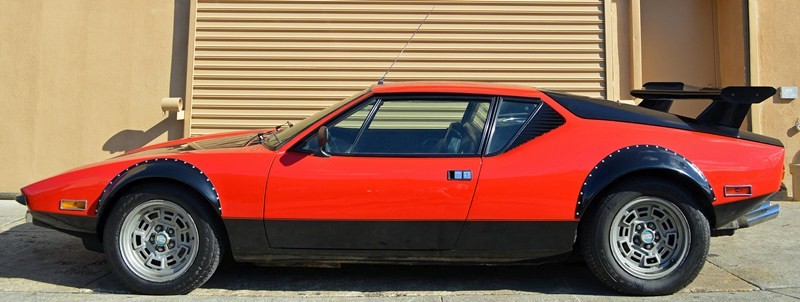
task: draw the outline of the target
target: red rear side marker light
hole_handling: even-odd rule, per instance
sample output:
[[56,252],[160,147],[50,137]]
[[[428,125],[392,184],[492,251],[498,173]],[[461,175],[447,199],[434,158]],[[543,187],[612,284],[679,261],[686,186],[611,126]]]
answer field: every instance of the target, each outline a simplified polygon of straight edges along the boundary
[[750,185],[728,185],[724,187],[724,195],[727,197],[734,197],[751,196],[752,194],[752,186]]

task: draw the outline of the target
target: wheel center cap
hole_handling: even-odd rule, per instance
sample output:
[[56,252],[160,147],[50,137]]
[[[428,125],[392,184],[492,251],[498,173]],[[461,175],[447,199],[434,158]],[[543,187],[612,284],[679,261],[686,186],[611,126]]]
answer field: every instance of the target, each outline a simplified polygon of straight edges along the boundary
[[642,241],[643,242],[647,244],[652,243],[654,240],[654,236],[655,238],[654,232],[650,230],[644,230],[640,236],[640,237]]
[[168,240],[168,236],[164,234],[158,234],[155,239],[155,241],[156,245],[160,246],[164,246],[167,244]]

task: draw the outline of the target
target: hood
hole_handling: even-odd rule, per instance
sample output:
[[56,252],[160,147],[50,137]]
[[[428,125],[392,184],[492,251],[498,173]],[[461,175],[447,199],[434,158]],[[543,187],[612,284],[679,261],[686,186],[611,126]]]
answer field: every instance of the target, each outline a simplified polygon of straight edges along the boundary
[[263,130],[248,130],[195,137],[172,141],[167,142],[145,147],[127,152],[115,158],[116,159],[136,156],[162,154],[168,154],[199,150],[207,150],[233,148],[242,148],[259,142],[258,135],[266,132]]

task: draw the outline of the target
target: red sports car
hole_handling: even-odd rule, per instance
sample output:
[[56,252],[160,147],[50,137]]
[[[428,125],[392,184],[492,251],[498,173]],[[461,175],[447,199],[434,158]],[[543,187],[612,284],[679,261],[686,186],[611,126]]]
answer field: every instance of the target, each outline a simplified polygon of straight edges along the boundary
[[[711,234],[724,234],[774,218],[780,209],[765,200],[781,187],[784,151],[780,141],[738,129],[751,106],[775,94],[772,87],[730,87],[723,89],[695,89],[679,83],[651,83],[631,94],[645,100],[638,106],[519,86],[473,83],[418,83],[379,84],[295,124],[287,123],[273,129],[220,134],[189,138],[142,148],[102,162],[78,168],[22,188],[18,201],[29,208],[32,223],[79,236],[87,248],[106,253],[112,270],[132,291],[150,294],[179,294],[189,292],[207,282],[224,256],[231,255],[236,261],[269,263],[376,262],[515,264],[556,260],[578,250],[597,277],[611,288],[627,294],[652,295],[673,293],[690,283],[704,266]],[[712,99],[711,105],[695,119],[666,113],[674,99]]]

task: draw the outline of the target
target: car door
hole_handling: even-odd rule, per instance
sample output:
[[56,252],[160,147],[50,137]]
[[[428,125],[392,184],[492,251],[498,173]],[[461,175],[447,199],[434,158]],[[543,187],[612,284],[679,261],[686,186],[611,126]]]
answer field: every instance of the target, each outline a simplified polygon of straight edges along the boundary
[[323,149],[330,157],[320,156],[317,134],[309,136],[275,159],[268,180],[264,214],[269,243],[272,248],[431,250],[452,248],[466,219],[481,166],[480,154],[492,99],[487,97],[430,95],[426,96],[384,96],[370,99],[327,124],[329,139]]
[[565,120],[557,111],[538,98],[525,98],[503,97],[499,99],[488,145],[483,158],[481,176],[467,220],[455,248],[462,250],[524,250],[527,255],[549,256],[572,250],[578,221],[574,217],[574,197],[585,174],[573,166],[572,158],[563,154],[570,154],[564,147],[591,149],[580,141],[567,140],[558,133]]

